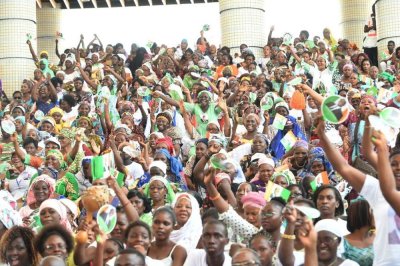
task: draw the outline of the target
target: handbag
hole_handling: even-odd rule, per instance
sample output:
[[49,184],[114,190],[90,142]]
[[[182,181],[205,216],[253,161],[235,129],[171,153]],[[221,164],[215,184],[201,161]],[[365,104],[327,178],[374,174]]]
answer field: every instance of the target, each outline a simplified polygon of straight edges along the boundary
[[[369,175],[374,177],[377,178],[377,173],[376,169],[369,164],[369,163],[362,159],[360,155],[357,155],[353,162],[352,161],[352,166],[362,172]],[[354,144],[357,145],[358,141],[358,134],[359,126],[360,122],[358,121],[356,124],[354,132]]]

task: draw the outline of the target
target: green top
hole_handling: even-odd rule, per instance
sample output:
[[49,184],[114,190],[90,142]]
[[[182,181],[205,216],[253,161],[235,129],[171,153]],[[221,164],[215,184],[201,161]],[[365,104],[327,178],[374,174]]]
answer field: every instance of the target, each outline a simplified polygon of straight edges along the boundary
[[206,135],[206,128],[209,122],[216,122],[218,121],[218,117],[221,112],[221,109],[214,103],[210,103],[208,108],[206,112],[203,112],[199,104],[185,103],[184,104],[186,111],[190,113],[195,115],[196,119],[196,128],[203,139]]

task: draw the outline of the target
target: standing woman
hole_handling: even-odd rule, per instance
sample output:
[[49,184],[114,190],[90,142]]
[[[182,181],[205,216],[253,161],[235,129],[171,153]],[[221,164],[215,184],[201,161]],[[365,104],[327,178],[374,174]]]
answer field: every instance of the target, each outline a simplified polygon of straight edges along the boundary
[[188,193],[181,193],[176,196],[175,200],[172,205],[175,214],[177,219],[177,222],[169,238],[174,242],[186,248],[188,252],[191,250],[195,249],[201,236],[202,232],[202,220],[201,220],[199,203],[197,201],[193,196]]
[[8,265],[17,266],[34,266],[38,265],[38,260],[34,245],[33,244],[34,233],[30,228],[19,226],[15,226],[10,229],[5,233],[1,239],[0,244],[0,262]]
[[145,186],[144,191],[145,196],[151,199],[152,203],[152,214],[157,209],[166,205],[168,205],[172,203],[175,197],[175,194],[170,184],[166,178],[161,176],[153,176],[150,180],[148,184]]
[[170,234],[172,233],[174,225],[177,221],[176,217],[174,213],[171,209],[167,207],[163,207],[155,211],[153,218],[152,232],[153,232],[155,240],[152,242],[150,247],[147,253],[148,256],[155,260],[162,262],[166,266],[182,266],[186,260],[187,254],[185,248],[177,244],[170,240]]
[[349,230],[350,234],[343,237],[344,253],[342,254],[343,258],[350,259],[364,266],[369,266],[373,265],[374,253],[373,248],[373,244],[375,237],[375,223],[373,214],[369,204],[366,200],[361,198],[352,200],[347,212],[347,229]]
[[328,185],[323,185],[316,189],[313,197],[313,201],[315,205],[321,214],[319,220],[328,219],[333,219],[337,221],[340,226],[342,231],[345,232],[347,231],[347,222],[339,218],[344,212],[344,205],[340,194],[338,190],[334,186]]

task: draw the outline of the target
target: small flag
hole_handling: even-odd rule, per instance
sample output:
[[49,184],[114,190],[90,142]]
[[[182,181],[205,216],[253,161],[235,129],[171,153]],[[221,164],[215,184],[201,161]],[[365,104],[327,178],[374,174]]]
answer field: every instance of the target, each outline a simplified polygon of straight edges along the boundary
[[270,201],[272,197],[273,198],[276,197],[280,197],[284,199],[287,202],[290,196],[291,192],[287,189],[281,186],[276,184],[271,181],[268,181],[268,182],[264,196],[264,197],[266,201]]
[[96,156],[92,158],[91,165],[92,176],[93,180],[96,180],[104,178],[104,163],[103,156]]
[[63,38],[63,34],[61,32],[57,31],[56,34],[56,38]]
[[284,147],[286,152],[290,150],[295,144],[297,140],[297,139],[292,130],[291,130],[287,132],[285,136],[281,139],[281,143]]
[[324,184],[324,185],[328,185],[330,184],[329,182],[328,173],[325,171],[324,171],[319,174],[318,174],[314,180],[310,182],[310,185],[313,191],[314,191],[320,186]]
[[119,186],[122,187],[124,186],[125,174],[118,171],[119,170],[113,169],[112,168],[113,174],[112,173],[113,178],[115,178]]
[[277,129],[279,130],[283,130],[286,124],[287,120],[287,118],[279,114],[276,114],[272,125]]
[[32,35],[29,33],[28,34],[27,32],[26,37],[29,42],[32,38]]

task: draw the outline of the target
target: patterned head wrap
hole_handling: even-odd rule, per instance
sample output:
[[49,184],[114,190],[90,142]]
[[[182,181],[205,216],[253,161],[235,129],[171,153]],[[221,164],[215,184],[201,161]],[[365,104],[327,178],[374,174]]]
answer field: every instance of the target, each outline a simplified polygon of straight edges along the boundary
[[50,156],[53,156],[59,161],[60,165],[60,169],[65,170],[67,167],[67,165],[65,161],[64,162],[64,157],[62,153],[60,152],[62,151],[56,150],[49,150],[47,153],[46,158]]
[[59,135],[65,137],[71,141],[73,141],[75,137],[76,134],[75,133],[73,129],[71,128],[62,128]]
[[50,177],[47,175],[41,175],[37,177],[32,179],[31,178],[31,183],[28,190],[27,197],[27,205],[30,205],[36,202],[36,200],[34,196],[34,191],[33,191],[36,184],[41,181],[46,183],[49,190],[49,192],[50,198],[53,194],[55,189],[55,180]]

